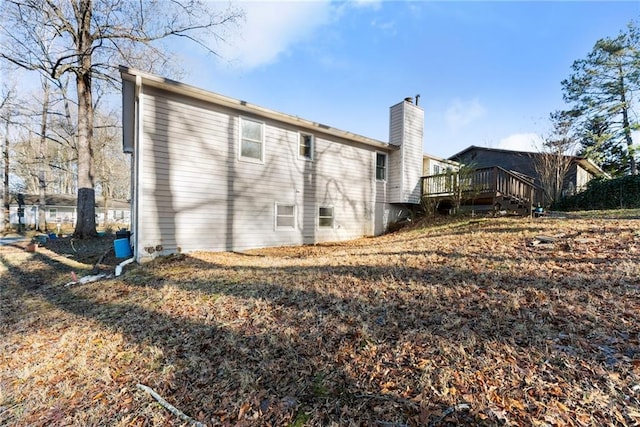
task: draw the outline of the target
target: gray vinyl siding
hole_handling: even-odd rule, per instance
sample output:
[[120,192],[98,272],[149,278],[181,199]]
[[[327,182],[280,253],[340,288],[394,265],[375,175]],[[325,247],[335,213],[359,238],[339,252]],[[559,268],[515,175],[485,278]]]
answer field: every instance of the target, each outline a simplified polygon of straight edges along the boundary
[[395,151],[390,155],[389,190],[389,202],[394,203],[409,203],[416,204],[420,202],[421,191],[420,182],[423,166],[422,161],[423,157],[422,150],[424,113],[422,109],[409,102],[404,101],[391,107],[390,116],[390,144],[400,146],[399,150]]
[[[159,90],[143,87],[141,115],[142,131],[140,155],[139,196],[140,220],[138,226],[138,254],[143,257],[179,251],[188,252],[199,250],[242,250],[250,248],[344,240],[373,234],[378,230],[374,218],[379,187],[375,180],[375,148],[335,137],[314,133],[314,161],[307,161],[298,157],[298,128],[231,110],[220,106]],[[238,148],[240,116],[264,122],[264,164],[239,160]],[[275,229],[275,203],[296,205],[296,228],[290,229]],[[331,206],[334,210],[334,228],[318,227],[318,210],[320,206]]]
[[391,107],[390,108],[389,135],[389,143],[400,148],[389,155],[388,162],[389,166],[388,175],[388,201],[393,202],[401,201],[402,195],[402,180],[403,160],[401,152],[404,135],[404,128],[403,124],[404,118],[404,101]]
[[406,103],[405,110],[405,134],[402,147],[403,163],[403,184],[402,201],[406,203],[411,203],[415,204],[420,203],[421,192],[420,179],[422,175],[423,133],[424,111],[411,103]]
[[513,170],[535,178],[538,175],[535,170],[532,153],[524,152],[513,152],[489,150],[480,149],[467,151],[460,159],[461,163],[477,168],[499,166],[507,170]]
[[389,143],[396,146],[401,146],[403,141],[404,133],[404,128],[403,124],[404,118],[404,106],[405,102],[404,101],[390,107],[389,134]]
[[388,190],[388,186],[386,181],[376,181],[375,186],[375,201],[374,224],[374,234],[378,235],[386,231],[390,220],[390,214],[387,196]]
[[135,106],[135,82],[124,80],[122,88],[122,125],[123,147],[124,152],[132,153],[134,149],[136,117]]

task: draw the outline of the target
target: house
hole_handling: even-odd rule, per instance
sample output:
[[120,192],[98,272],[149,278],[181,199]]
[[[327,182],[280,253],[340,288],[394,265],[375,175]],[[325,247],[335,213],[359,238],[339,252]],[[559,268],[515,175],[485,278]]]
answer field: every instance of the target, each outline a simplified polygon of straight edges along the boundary
[[584,190],[588,181],[595,177],[608,176],[597,165],[588,159],[575,156],[555,156],[551,154],[526,152],[471,146],[466,149],[450,157],[451,166],[442,173],[442,165],[429,160],[431,167],[424,169],[430,173],[422,178],[424,204],[430,209],[446,212],[456,209],[477,211],[481,210],[502,211],[525,215],[530,215],[534,206],[548,205],[549,195],[545,193],[545,185],[553,176],[545,180],[538,171],[544,170],[539,166],[545,163],[550,166],[546,170],[554,171],[555,166],[568,162],[568,169],[563,181],[562,195],[567,195]]
[[420,203],[423,160],[422,152],[424,112],[410,97],[390,107],[390,132],[388,141],[377,140],[276,111],[129,68],[120,67],[123,86],[123,150],[132,155],[132,207],[131,240],[135,260],[140,261],[159,255],[202,250],[239,251],[251,248],[322,243],[380,234],[407,209]]
[[[46,212],[45,219],[48,224],[66,224],[75,226],[77,207],[77,198],[73,195],[47,195],[45,199]],[[99,223],[104,223],[106,214],[106,219],[107,223],[116,223],[125,225],[129,224],[130,218],[130,205],[128,201],[116,199],[110,199],[106,201],[106,210],[105,207],[105,200],[101,197],[96,197],[96,221]],[[10,221],[11,225],[16,225],[20,222],[25,226],[37,228],[39,219],[39,209],[40,203],[38,195],[28,194],[23,195],[24,202],[23,211],[24,215],[20,220],[18,216],[19,207],[16,198],[11,199],[9,207]]]
[[433,175],[437,175],[448,172],[456,171],[460,168],[460,163],[452,160],[442,158],[429,154],[425,153],[423,156],[423,176]]
[[[483,168],[495,166],[499,166],[507,170],[525,175],[532,178],[537,185],[542,186],[542,181],[536,163],[537,159],[548,154],[482,147],[472,146],[450,157],[449,159],[477,168]],[[571,195],[583,191],[590,180],[596,177],[604,177],[609,176],[590,159],[577,156],[564,156],[570,163],[563,185],[563,195]]]
[[452,174],[458,171],[460,167],[460,164],[454,161],[442,158],[429,154],[423,154],[423,177],[434,177],[423,181],[423,194],[440,194],[444,191],[450,192],[453,184],[452,178]]

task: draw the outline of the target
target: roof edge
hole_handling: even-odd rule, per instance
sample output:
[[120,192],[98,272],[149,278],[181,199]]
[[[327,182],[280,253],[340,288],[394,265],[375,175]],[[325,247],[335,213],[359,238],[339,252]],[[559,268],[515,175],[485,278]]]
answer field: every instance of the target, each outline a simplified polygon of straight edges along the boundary
[[[575,162],[580,164],[586,170],[597,176],[603,176],[607,178],[611,178],[611,176],[592,160],[588,158],[574,155],[566,155],[567,157],[571,157]],[[477,150],[489,151],[507,153],[535,154],[544,154],[546,153],[525,151],[494,148],[471,145],[465,149],[449,157],[448,160],[452,160],[457,158],[468,151]]]
[[200,88],[153,74],[121,65],[119,69],[122,79],[135,82],[140,77],[142,84],[176,93],[236,110],[247,113],[252,113],[267,118],[306,129],[330,135],[390,151],[397,148],[386,142],[382,141],[332,127],[316,122],[266,108]]

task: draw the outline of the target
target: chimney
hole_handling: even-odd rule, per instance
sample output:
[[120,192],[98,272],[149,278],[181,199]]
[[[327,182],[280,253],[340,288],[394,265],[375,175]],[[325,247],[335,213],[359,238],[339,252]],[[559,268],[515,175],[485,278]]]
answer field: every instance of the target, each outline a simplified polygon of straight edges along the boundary
[[419,203],[421,194],[420,181],[423,170],[423,151],[424,111],[414,103],[412,97],[408,97],[390,108],[389,143],[400,148],[392,152],[389,158],[389,194],[391,203]]

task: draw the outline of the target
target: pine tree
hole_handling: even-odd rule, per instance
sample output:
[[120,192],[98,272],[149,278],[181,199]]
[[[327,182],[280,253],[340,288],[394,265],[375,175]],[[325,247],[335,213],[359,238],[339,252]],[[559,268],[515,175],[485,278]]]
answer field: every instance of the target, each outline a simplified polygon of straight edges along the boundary
[[572,65],[573,74],[567,79],[562,81],[563,95],[566,102],[570,103],[577,114],[577,119],[583,134],[583,152],[606,161],[606,169],[616,175],[638,173],[637,160],[637,152],[631,133],[639,127],[634,108],[635,100],[632,95],[640,88],[640,32],[633,22],[628,25],[627,29],[614,38],[606,38],[598,40],[586,58],[577,60]]

